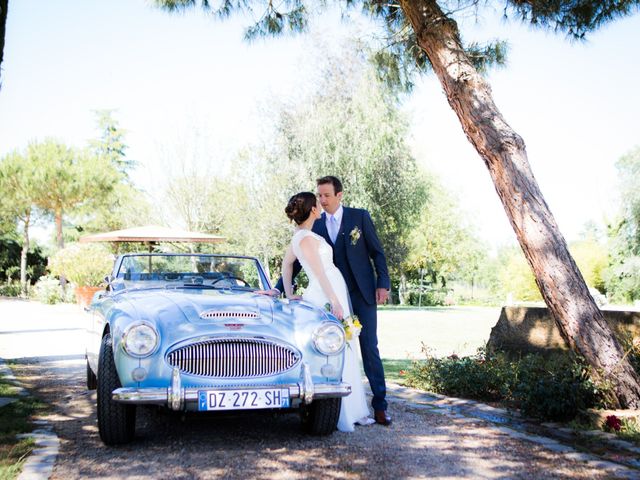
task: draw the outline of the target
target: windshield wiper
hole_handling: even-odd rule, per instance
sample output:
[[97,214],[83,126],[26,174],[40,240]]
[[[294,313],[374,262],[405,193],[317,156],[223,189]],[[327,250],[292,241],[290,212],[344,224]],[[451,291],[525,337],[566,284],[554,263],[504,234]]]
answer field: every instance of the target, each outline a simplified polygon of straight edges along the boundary
[[183,288],[194,289],[215,289],[219,288],[211,285],[201,284],[174,284],[172,285],[167,285],[163,288],[168,289],[179,289]]

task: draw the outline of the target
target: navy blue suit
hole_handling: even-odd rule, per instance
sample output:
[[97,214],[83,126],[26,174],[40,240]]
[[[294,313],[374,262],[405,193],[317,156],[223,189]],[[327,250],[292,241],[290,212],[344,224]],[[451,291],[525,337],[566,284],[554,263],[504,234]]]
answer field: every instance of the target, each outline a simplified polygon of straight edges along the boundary
[[[383,368],[378,349],[376,288],[390,289],[390,281],[383,249],[368,211],[361,209],[343,207],[342,221],[334,245],[327,233],[325,214],[313,224],[312,232],[322,236],[332,247],[334,263],[342,273],[348,288],[354,314],[357,315],[363,327],[359,337],[364,369],[373,393],[372,407],[376,410],[387,410],[386,387]],[[301,267],[296,260],[293,269],[293,278],[299,273]],[[284,291],[281,277],[276,286],[280,291]]]

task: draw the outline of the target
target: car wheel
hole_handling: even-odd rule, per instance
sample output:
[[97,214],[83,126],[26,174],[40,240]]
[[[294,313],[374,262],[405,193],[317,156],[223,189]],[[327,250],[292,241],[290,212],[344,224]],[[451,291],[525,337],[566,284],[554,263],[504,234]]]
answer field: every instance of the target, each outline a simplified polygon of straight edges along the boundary
[[341,398],[331,398],[327,399],[321,399],[315,400],[309,405],[302,408],[302,424],[305,431],[310,434],[315,435],[328,435],[336,430],[340,413],[341,403]]
[[121,404],[112,400],[112,391],[121,387],[114,361],[111,337],[108,333],[103,339],[100,351],[97,381],[97,408],[98,426],[100,437],[105,444],[112,445],[127,443],[133,439],[135,430],[135,420],[136,414],[135,405]]
[[96,390],[97,386],[97,378],[95,374],[92,370],[87,359],[86,362],[86,381],[87,389],[90,390]]

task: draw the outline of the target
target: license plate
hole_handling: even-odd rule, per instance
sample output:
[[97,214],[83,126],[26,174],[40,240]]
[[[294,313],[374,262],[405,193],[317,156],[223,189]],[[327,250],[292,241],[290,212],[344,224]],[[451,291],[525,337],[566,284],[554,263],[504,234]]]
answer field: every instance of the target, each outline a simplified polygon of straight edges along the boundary
[[244,389],[242,390],[202,390],[198,392],[199,396],[198,407],[198,411],[225,410],[263,409],[274,408],[288,408],[290,404],[289,393],[288,389]]

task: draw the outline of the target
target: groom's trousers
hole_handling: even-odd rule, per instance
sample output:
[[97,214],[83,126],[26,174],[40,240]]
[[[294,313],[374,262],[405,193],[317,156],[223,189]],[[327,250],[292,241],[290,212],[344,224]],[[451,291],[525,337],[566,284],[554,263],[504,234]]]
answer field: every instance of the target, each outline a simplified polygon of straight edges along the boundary
[[354,314],[358,317],[362,325],[362,329],[359,338],[363,362],[364,370],[369,382],[373,395],[372,406],[374,410],[387,410],[386,393],[386,387],[383,366],[379,355],[377,333],[377,305],[367,303],[362,296],[358,288],[353,289],[355,290],[349,292],[351,302]]

